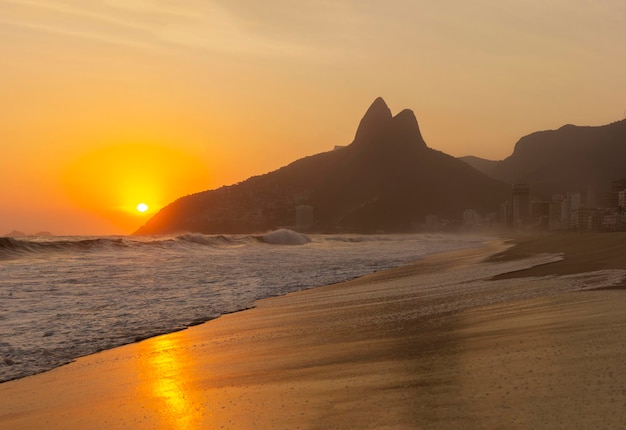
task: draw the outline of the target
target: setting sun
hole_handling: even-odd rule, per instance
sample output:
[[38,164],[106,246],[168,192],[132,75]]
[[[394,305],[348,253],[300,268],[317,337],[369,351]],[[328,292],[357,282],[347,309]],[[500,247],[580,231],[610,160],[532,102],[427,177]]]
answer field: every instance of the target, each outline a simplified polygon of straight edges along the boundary
[[208,188],[207,180],[208,174],[202,162],[191,154],[167,146],[148,144],[120,144],[101,147],[81,155],[68,164],[64,171],[63,182],[67,194],[76,205],[113,223],[125,233],[131,233],[142,225],[137,217],[156,213],[161,207],[181,196]]

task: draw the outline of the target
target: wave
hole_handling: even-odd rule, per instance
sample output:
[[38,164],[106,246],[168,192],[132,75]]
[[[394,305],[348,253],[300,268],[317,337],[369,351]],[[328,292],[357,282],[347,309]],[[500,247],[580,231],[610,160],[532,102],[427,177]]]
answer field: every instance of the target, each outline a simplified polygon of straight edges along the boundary
[[80,239],[40,240],[16,239],[11,237],[0,237],[0,257],[6,257],[17,256],[21,254],[55,251],[72,250],[78,251],[96,249],[128,247],[128,245],[123,238],[100,238]]
[[220,247],[232,245],[241,245],[251,241],[250,237],[246,236],[209,235],[207,235],[196,233],[187,233],[176,237],[176,241],[188,244],[201,245],[215,247]]
[[149,247],[169,248],[179,246],[189,246],[194,247],[199,246],[215,248],[264,244],[277,245],[301,245],[311,242],[310,238],[302,234],[287,229],[281,229],[261,235],[208,235],[193,233],[184,234],[173,237],[164,236],[138,237],[104,237],[100,238],[84,237],[32,239],[7,237],[0,237],[0,259],[9,259],[34,254],[69,251],[80,252],[121,249],[126,248]]
[[[0,260],[18,258],[34,254],[57,252],[76,252],[109,251],[130,248],[135,249],[145,247],[149,249],[160,248],[170,249],[182,246],[188,248],[206,247],[219,249],[244,246],[303,245],[313,242],[320,244],[347,243],[413,241],[417,239],[429,242],[445,243],[449,240],[458,241],[459,237],[451,238],[445,235],[403,234],[391,235],[329,234],[317,234],[309,236],[295,231],[283,228],[256,235],[209,235],[197,233],[188,233],[175,236],[121,236],[99,237],[54,237],[24,238],[0,237]],[[479,239],[467,237],[463,240],[471,242]]]
[[312,241],[308,236],[291,230],[285,229],[280,229],[270,232],[258,237],[261,241],[266,243],[280,245],[303,245]]
[[262,244],[279,245],[302,245],[311,242],[311,239],[306,235],[287,229],[279,229],[260,235],[207,235],[196,233],[189,233],[177,236],[175,240],[187,244],[214,247],[236,246]]
[[369,234],[346,233],[344,234],[320,234],[316,236],[320,241],[327,242],[364,243],[362,242],[386,242],[413,241],[417,239],[425,241],[438,241],[436,242],[449,241],[457,242],[460,240],[470,241],[483,240],[484,238],[480,236],[476,236],[466,235],[467,236],[452,235],[445,233],[391,233]]
[[469,242],[483,241],[481,236],[468,236],[463,238],[444,234],[426,234],[418,233],[396,234],[320,234],[306,235],[286,228],[282,228],[257,235],[209,235],[198,233],[188,233],[177,236],[176,241],[190,244],[221,247],[232,245],[252,245],[256,244],[287,245],[302,245],[313,242],[320,243],[335,243],[339,242],[350,243],[412,241],[419,239],[432,242],[444,242],[451,241],[457,243],[460,239]]

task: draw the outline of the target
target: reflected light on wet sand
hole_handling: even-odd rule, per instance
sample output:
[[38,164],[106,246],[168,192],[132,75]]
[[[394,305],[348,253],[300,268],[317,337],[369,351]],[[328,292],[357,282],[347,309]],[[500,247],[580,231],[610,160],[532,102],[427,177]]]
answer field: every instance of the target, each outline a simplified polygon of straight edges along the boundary
[[160,336],[152,339],[148,342],[140,343],[141,358],[139,362],[140,384],[138,388],[149,408],[153,410],[159,418],[161,428],[186,429],[199,429],[204,417],[204,413],[201,401],[198,397],[198,392],[190,386],[190,381],[194,380],[194,372],[195,364],[192,359],[192,355],[185,353],[185,348],[177,343],[177,339],[171,336]]

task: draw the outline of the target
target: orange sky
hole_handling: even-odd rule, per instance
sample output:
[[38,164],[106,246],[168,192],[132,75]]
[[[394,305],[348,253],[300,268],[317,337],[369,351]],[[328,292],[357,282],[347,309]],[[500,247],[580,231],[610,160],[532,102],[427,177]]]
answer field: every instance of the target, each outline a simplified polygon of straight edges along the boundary
[[[365,110],[378,95],[384,97],[394,113],[406,107],[415,111],[427,145],[455,156],[470,154],[498,160],[508,156],[519,137],[537,130],[557,128],[564,124],[600,125],[624,118],[626,112],[626,4],[621,0],[530,0],[522,2],[449,0],[437,2],[398,0],[381,1],[193,0],[0,0],[0,202],[0,236],[15,229],[30,233],[47,230],[57,234],[126,234],[141,226],[151,213],[179,196],[232,183],[278,168],[296,159],[349,143]],[[142,215],[133,208],[144,200],[151,210]]]

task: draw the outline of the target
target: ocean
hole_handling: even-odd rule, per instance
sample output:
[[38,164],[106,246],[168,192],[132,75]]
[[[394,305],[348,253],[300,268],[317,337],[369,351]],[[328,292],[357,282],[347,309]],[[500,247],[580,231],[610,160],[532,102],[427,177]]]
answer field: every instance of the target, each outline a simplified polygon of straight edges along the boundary
[[161,334],[176,331],[233,312],[253,307],[255,300],[347,280],[380,270],[409,264],[429,254],[480,245],[486,238],[475,236],[422,235],[305,235],[287,230],[278,230],[257,236],[184,234],[175,236],[141,237],[60,237],[0,238],[0,382],[35,374],[69,362],[78,357]]
[[[255,300],[348,280],[381,270],[410,264],[430,254],[479,246],[491,239],[483,236],[436,234],[385,235],[303,235],[286,229],[259,235],[210,235],[192,234],[151,237],[70,237],[0,238],[0,382],[39,373],[67,363],[81,356],[177,330],[254,306]],[[468,268],[451,273],[434,274],[423,278],[415,288],[421,288],[424,294],[441,297],[432,309],[414,310],[418,313],[447,312],[506,300],[607,285],[622,281],[625,271],[608,271],[584,277],[561,277],[533,283],[527,280],[486,282],[491,276],[561,259],[560,255],[540,255],[528,259]]]

